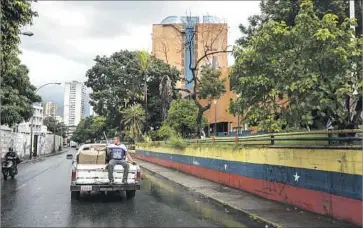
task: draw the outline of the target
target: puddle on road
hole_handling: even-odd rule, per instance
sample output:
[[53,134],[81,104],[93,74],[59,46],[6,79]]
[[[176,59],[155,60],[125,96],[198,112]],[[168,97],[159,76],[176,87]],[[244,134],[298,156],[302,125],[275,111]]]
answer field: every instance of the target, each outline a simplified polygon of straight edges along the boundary
[[252,220],[247,216],[230,208],[225,207],[197,194],[187,190],[175,183],[173,183],[160,176],[152,174],[149,171],[143,170],[142,190],[147,192],[159,202],[186,212],[192,214],[202,220],[210,220],[224,227],[265,227],[265,224]]

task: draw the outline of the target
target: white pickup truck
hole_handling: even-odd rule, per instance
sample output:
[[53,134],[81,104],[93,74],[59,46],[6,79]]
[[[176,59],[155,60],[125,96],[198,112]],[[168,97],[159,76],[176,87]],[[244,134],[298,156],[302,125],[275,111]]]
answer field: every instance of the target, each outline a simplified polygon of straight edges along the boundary
[[67,159],[72,159],[72,172],[70,189],[71,193],[71,199],[79,200],[80,196],[80,192],[91,192],[95,191],[99,192],[122,191],[126,191],[126,197],[131,198],[135,197],[136,190],[140,189],[141,176],[140,169],[139,165],[134,165],[130,163],[127,184],[122,184],[123,172],[123,167],[120,165],[116,165],[114,168],[114,183],[111,185],[109,185],[108,173],[107,167],[106,169],[107,164],[78,164],[78,156],[81,151],[85,150],[89,150],[93,147],[98,147],[102,146],[106,147],[106,144],[83,144],[79,149],[74,159],[72,154],[67,154]]

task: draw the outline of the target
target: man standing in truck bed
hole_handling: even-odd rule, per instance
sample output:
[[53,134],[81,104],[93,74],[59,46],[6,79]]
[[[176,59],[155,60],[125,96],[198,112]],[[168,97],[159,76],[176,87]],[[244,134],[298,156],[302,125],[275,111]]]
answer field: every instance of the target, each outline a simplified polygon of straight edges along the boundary
[[111,185],[112,184],[114,183],[114,179],[113,175],[114,167],[118,164],[123,166],[124,170],[122,183],[127,183],[128,172],[129,170],[129,165],[126,159],[134,164],[136,164],[131,157],[127,151],[127,149],[125,145],[120,143],[122,142],[121,141],[120,136],[116,136],[114,139],[114,144],[107,146],[107,157],[109,158],[108,167],[108,177]]

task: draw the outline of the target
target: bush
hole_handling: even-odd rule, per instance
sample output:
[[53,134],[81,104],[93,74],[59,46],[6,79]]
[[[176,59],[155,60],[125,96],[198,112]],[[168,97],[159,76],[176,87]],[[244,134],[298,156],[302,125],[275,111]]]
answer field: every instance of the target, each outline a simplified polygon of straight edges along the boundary
[[178,136],[174,136],[170,138],[170,143],[171,147],[179,150],[184,150],[186,148],[187,144],[183,139],[183,138]]
[[150,131],[148,132],[148,136],[151,140],[152,141],[159,141],[164,139],[158,135],[158,131],[152,130],[154,131]]
[[163,124],[159,130],[157,132],[158,137],[162,140],[167,140],[173,137],[177,137],[177,135],[176,131],[172,129],[169,125]]

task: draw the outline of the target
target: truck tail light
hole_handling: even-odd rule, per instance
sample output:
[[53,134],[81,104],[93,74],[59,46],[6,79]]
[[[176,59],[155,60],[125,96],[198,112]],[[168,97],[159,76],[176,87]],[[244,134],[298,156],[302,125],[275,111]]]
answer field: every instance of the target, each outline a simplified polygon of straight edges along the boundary
[[141,173],[139,169],[136,174],[136,181],[140,182],[139,181],[141,180]]
[[72,174],[71,179],[72,181],[76,181],[76,170],[72,170]]

